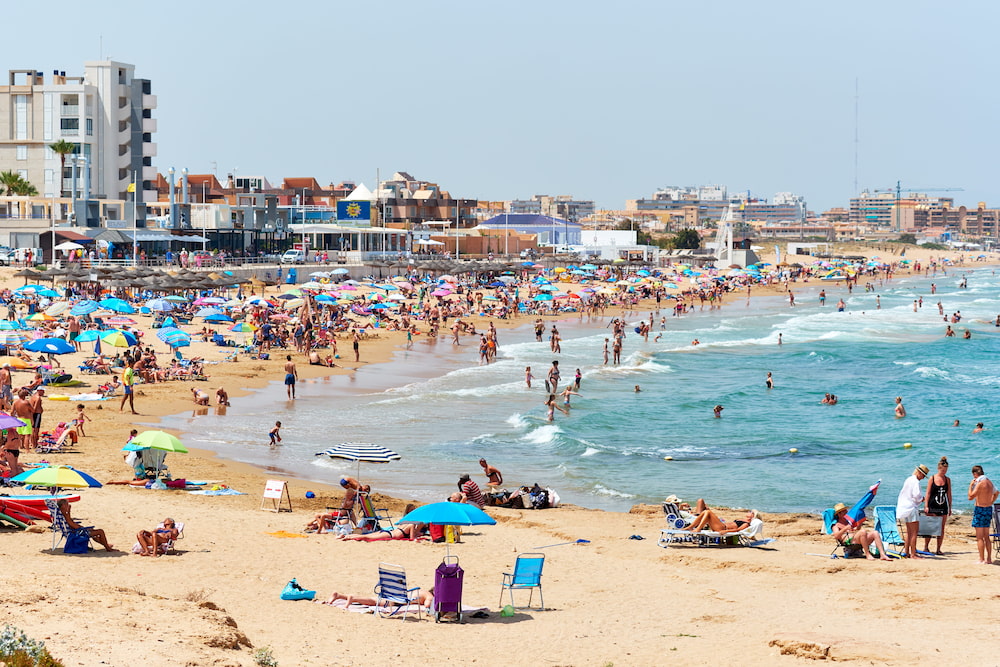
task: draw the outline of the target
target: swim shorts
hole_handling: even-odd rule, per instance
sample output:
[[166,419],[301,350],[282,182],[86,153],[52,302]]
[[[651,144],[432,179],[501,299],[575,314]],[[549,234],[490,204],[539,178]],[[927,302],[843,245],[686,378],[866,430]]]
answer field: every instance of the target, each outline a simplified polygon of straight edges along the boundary
[[291,373],[287,373],[285,377],[284,384],[287,385],[294,385],[295,383],[295,375]]
[[18,427],[14,430],[20,435],[31,435],[33,431],[32,425],[26,425],[24,426]]
[[34,413],[32,417],[32,424],[33,428],[38,429],[40,428],[42,419],[42,413]]
[[974,528],[989,527],[992,519],[992,509],[989,507],[983,507],[975,506],[971,525]]

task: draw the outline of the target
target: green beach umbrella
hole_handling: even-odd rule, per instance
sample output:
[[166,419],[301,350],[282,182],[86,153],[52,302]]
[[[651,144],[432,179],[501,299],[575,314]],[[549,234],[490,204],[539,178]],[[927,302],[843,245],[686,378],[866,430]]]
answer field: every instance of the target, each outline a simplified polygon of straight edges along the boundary
[[145,447],[176,453],[187,453],[188,451],[177,437],[163,431],[157,430],[144,431],[131,440],[131,444],[139,445]]

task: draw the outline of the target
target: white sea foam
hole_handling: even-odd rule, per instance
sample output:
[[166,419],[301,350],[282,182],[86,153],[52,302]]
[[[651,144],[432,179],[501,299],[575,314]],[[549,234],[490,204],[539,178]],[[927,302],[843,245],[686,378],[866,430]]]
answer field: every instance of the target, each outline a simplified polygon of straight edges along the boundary
[[524,429],[529,426],[529,422],[519,413],[514,413],[505,420],[506,423],[518,429]]
[[924,377],[946,379],[951,375],[945,370],[934,367],[926,366],[922,366],[915,369],[913,372]]
[[895,361],[891,363],[895,364],[893,365],[909,366],[916,365],[917,362],[913,361]]
[[557,425],[551,424],[547,424],[525,434],[521,439],[525,441],[537,444],[550,444],[556,441],[563,431]]
[[632,498],[636,497],[635,495],[620,491],[612,488],[606,487],[600,484],[595,484],[594,486],[593,493],[599,495],[617,498]]
[[583,457],[587,457],[595,455],[602,452],[601,450],[593,447],[587,447],[585,451],[579,456]]

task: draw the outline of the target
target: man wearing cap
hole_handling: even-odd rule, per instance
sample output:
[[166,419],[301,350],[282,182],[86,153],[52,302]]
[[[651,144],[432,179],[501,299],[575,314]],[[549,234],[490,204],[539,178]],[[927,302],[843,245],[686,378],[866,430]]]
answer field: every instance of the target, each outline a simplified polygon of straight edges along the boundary
[[915,468],[913,473],[904,483],[897,500],[896,514],[898,519],[905,524],[906,528],[904,555],[911,558],[922,558],[917,553],[916,547],[919,525],[919,512],[924,499],[921,489],[920,482],[928,476],[930,470],[925,464],[920,464]]
[[875,545],[879,554],[879,560],[890,560],[887,554],[880,536],[875,530],[860,528],[852,531],[852,526],[847,517],[848,507],[842,503],[838,503],[833,507],[835,520],[832,526],[832,534],[838,542],[846,547],[858,545],[867,559],[872,560],[876,559],[870,551],[871,544]]

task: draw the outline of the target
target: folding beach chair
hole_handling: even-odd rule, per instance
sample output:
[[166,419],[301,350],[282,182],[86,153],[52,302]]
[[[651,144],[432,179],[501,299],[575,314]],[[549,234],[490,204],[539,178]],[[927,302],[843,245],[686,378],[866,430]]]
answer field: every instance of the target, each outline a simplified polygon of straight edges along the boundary
[[993,505],[993,517],[992,526],[993,532],[989,535],[992,540],[997,558],[1000,558],[1000,503],[998,503]]
[[542,592],[541,579],[545,555],[540,553],[524,553],[517,557],[513,574],[504,572],[500,598],[500,602],[502,606],[504,590],[508,591],[510,598],[510,606],[514,606],[513,590],[518,589],[529,589],[529,596],[528,609],[530,609],[534,589],[538,588],[540,596],[540,605],[539,610],[545,610]]
[[[157,548],[158,555],[165,555],[174,551],[176,541],[184,538],[184,533],[185,523],[175,521],[175,528],[178,532],[178,536],[165,542],[158,543]],[[142,553],[142,545],[137,541],[132,548],[133,553]],[[165,529],[163,522],[157,525],[157,529]]]
[[89,549],[89,537],[92,526],[75,529],[70,528],[66,519],[58,508],[57,500],[44,500],[45,504],[49,511],[52,521],[53,540],[51,549],[54,551],[60,542],[71,536],[85,536],[88,540],[87,544]]
[[[836,546],[829,556],[832,558],[855,558],[864,557],[863,547],[859,544],[845,544],[838,541]],[[836,520],[835,511],[833,508],[828,508],[823,512],[824,532],[829,535],[833,535],[833,526]],[[841,552],[839,556],[837,552]]]
[[686,543],[693,543],[700,547],[725,546],[760,547],[775,541],[774,538],[761,538],[763,527],[763,520],[756,518],[740,531],[728,533],[720,533],[713,531],[703,531],[693,532],[689,530],[663,529],[658,540],[658,545],[667,549],[671,544]]
[[417,605],[417,617],[421,618],[421,608],[417,600],[420,587],[407,588],[406,572],[401,566],[387,563],[379,563],[379,581],[374,590],[377,595],[376,612],[383,618],[393,617],[400,612],[404,621],[412,603]]
[[904,546],[904,541],[898,528],[895,506],[877,506],[874,508],[875,522],[875,529],[878,533],[889,554],[894,556],[901,557],[902,553],[898,551],[894,552],[890,551],[890,546],[900,550]]
[[385,521],[391,530],[394,526],[386,508],[375,508],[369,494],[361,492],[357,495],[360,506],[360,516],[357,525],[365,533],[371,532],[384,529],[381,524]]

